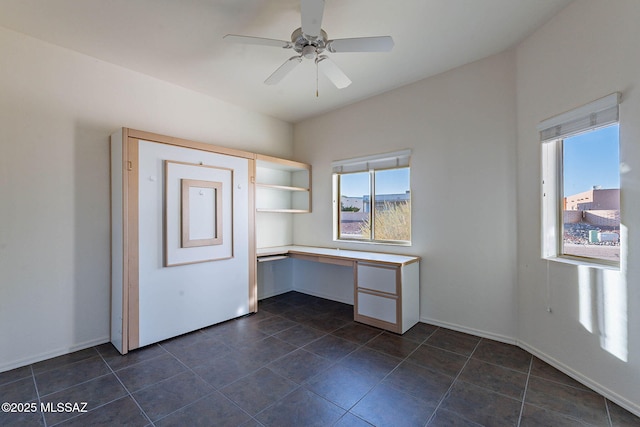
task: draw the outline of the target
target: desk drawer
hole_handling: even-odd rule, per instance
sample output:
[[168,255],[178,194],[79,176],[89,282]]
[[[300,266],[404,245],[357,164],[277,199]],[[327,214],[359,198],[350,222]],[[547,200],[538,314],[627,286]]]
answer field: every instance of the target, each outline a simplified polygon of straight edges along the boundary
[[309,261],[337,265],[345,266],[349,267],[353,267],[353,261],[351,260],[332,257],[314,255],[310,255],[295,253],[290,253],[288,257]]
[[363,288],[394,295],[398,294],[397,284],[398,282],[398,268],[393,266],[368,264],[359,262],[357,264],[357,279],[356,286],[359,288]]
[[371,294],[359,290],[357,293],[357,315],[365,316],[374,319],[376,319],[393,324],[397,324],[397,299],[395,298]]

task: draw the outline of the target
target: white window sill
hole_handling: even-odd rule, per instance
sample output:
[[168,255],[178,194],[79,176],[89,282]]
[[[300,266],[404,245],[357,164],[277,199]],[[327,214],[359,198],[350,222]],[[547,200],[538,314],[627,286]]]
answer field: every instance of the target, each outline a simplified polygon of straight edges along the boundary
[[610,264],[600,263],[586,259],[574,257],[562,256],[556,256],[554,257],[546,257],[542,258],[550,261],[573,265],[580,266],[584,266],[593,268],[610,270],[617,271],[621,270],[618,264]]

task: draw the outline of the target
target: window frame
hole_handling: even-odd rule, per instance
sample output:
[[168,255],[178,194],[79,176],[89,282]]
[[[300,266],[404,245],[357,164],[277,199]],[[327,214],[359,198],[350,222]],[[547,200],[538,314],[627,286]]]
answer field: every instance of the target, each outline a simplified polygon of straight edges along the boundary
[[[541,146],[541,257],[546,260],[598,268],[619,270],[621,261],[612,261],[600,258],[586,257],[564,253],[563,241],[564,235],[563,213],[564,183],[564,172],[563,145],[565,140],[571,137],[601,129],[616,124],[620,127],[618,108],[620,101],[620,93],[615,93],[578,108],[542,122],[539,126]],[[596,116],[600,111],[605,111],[606,117],[599,121]],[[562,132],[561,127],[568,122],[569,131]],[[624,241],[621,234],[620,238],[621,252]],[[583,123],[579,126],[575,126],[581,119]],[[553,132],[557,133],[557,137],[553,138]]]
[[[396,152],[383,154],[352,159],[332,162],[333,171],[332,175],[333,187],[333,240],[339,242],[370,244],[379,244],[403,246],[412,246],[411,233],[411,219],[412,215],[410,211],[409,232],[409,240],[389,240],[375,239],[375,216],[376,211],[375,204],[375,194],[376,190],[375,173],[386,170],[407,169],[409,176],[409,206],[411,211],[412,204],[411,182],[410,149]],[[341,236],[341,176],[365,172],[369,174],[369,184],[370,216],[371,230],[369,238],[346,238]]]

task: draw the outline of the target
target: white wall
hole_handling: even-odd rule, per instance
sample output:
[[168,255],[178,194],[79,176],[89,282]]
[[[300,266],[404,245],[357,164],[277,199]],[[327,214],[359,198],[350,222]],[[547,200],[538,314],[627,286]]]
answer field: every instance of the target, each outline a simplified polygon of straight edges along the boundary
[[122,126],[278,156],[291,157],[293,128],[290,124],[67,50],[0,28],[0,371],[109,340],[110,248],[109,187],[109,135]]
[[260,300],[288,292],[293,290],[292,278],[293,274],[293,259],[289,258],[262,262],[258,262],[257,267],[258,295],[258,300]]
[[[515,54],[507,52],[444,73],[298,124],[294,125],[295,159],[313,164],[313,213],[294,217],[294,240],[295,244],[391,252],[421,256],[421,317],[423,321],[440,324],[507,341],[514,341],[516,336],[515,280],[516,253],[515,176],[516,145],[515,82]],[[405,148],[413,149],[411,174],[412,196],[412,247],[353,244],[332,241],[332,214],[331,161],[396,150]]]
[[[518,229],[519,339],[524,346],[640,415],[640,272],[640,144],[640,57],[638,50],[640,39],[640,3],[636,0],[620,0],[605,2],[597,0],[575,1],[517,48],[518,172]],[[622,92],[620,133],[621,159],[630,168],[621,179],[622,221],[629,242],[620,272],[597,270],[550,262],[547,282],[547,264],[540,259],[540,145],[535,126],[542,120],[616,91]]]

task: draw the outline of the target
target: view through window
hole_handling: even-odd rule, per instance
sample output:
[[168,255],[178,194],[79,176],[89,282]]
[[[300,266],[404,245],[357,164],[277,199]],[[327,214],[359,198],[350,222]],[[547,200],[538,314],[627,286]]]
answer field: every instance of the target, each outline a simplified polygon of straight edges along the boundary
[[373,170],[362,172],[338,174],[340,195],[339,216],[339,239],[367,241],[409,242],[411,238],[411,216],[409,167],[391,169]]
[[616,124],[564,139],[562,143],[562,189],[563,193],[562,202],[563,231],[561,254],[592,258],[616,262],[620,262],[620,183],[619,160],[619,126]]

